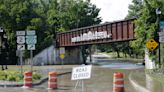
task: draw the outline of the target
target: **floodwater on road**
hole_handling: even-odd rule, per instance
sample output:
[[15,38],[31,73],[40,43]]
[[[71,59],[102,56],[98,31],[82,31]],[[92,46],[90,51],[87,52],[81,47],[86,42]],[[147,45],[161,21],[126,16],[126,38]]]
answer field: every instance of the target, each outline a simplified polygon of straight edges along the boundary
[[[143,68],[131,69],[123,69],[109,68],[106,66],[93,66],[92,71],[91,79],[85,80],[83,80],[84,84],[84,90],[83,92],[112,92],[113,84],[113,73],[116,72],[122,72],[124,75],[124,84],[125,92],[163,92],[164,86],[158,82],[154,81],[148,76],[145,75],[143,71],[144,71]],[[0,92],[82,92],[82,83],[81,85],[80,82],[75,91],[74,89],[77,81],[72,81],[71,78],[71,74],[67,74],[58,77],[58,89],[56,90],[48,90],[47,87],[48,86],[47,82],[39,86],[34,86],[33,88],[27,89],[22,88],[18,87],[12,88],[11,87],[7,88],[0,88]],[[129,76],[132,72],[133,73],[133,77],[134,79],[145,87],[147,91],[139,90],[138,91],[138,87],[135,88],[131,83],[129,80]],[[78,81],[81,82],[83,81]]]
[[[120,72],[124,74],[124,84],[125,92],[164,92],[164,85],[159,82],[155,81],[150,77],[144,73],[144,66],[136,64],[127,63],[119,62],[108,62],[108,60],[105,60],[105,62],[97,61],[102,63],[97,66],[93,65],[92,69],[91,78],[86,80],[81,81],[83,80],[75,81],[71,80],[71,74],[61,75],[63,76],[58,76],[58,80],[57,78],[58,84],[58,89],[54,90],[48,90],[47,87],[48,87],[48,83],[46,82],[41,85],[37,86],[32,87],[34,88],[25,89],[20,87],[15,88],[9,87],[10,88],[3,87],[5,88],[0,88],[0,92],[114,92],[112,91],[113,87],[113,74],[116,72]],[[77,82],[79,82],[79,84],[76,89],[74,89]],[[138,83],[142,86],[140,86],[136,83]],[[82,84],[83,81],[83,86]],[[131,77],[133,78],[130,78]]]
[[[99,66],[93,66],[92,71],[91,79],[83,80],[84,87],[84,91],[83,92],[112,92],[113,84],[113,73],[116,72],[120,72],[124,73],[125,90],[127,92],[135,92],[128,79],[128,75],[134,70],[116,69],[105,68],[100,66]],[[71,78],[71,74],[66,74],[68,75],[63,75],[58,77],[58,89],[56,90],[48,90],[47,87],[48,86],[47,82],[39,86],[34,86],[34,87],[29,89],[17,88],[0,88],[0,92],[82,92],[82,85],[79,83],[79,84],[75,90],[74,89],[75,86],[77,81],[72,81]],[[78,81],[80,82],[82,81]]]
[[145,67],[143,65],[139,65],[130,63],[112,63],[108,65],[103,65],[101,66],[107,68],[120,69],[137,69]]

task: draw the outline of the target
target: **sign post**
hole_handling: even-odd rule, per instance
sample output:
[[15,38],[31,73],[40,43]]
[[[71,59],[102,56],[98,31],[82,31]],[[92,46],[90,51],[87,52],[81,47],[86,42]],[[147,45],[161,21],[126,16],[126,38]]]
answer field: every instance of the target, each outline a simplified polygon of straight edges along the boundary
[[91,77],[91,73],[92,65],[81,65],[83,66],[75,67],[72,69],[72,75],[71,80],[77,80],[74,90],[75,92],[76,90],[76,89],[79,83],[81,82],[82,86],[82,92],[84,92],[84,79],[90,79]]
[[31,65],[31,71],[33,71],[33,50],[35,50],[35,45],[37,42],[37,38],[35,30],[29,30],[31,31],[26,31],[26,35],[27,33],[26,38],[27,49],[30,50],[30,55],[31,63],[30,61]]
[[17,38],[17,50],[20,51],[20,56],[19,54],[21,68],[21,74],[23,74],[23,58],[22,51],[25,50],[25,31],[18,31],[16,32]]
[[[163,55],[164,52],[162,51],[164,50],[163,47],[164,43],[163,45],[164,41],[164,21],[160,21],[159,24],[159,46],[161,42],[162,47],[162,49],[160,45],[159,48],[159,63],[161,63],[161,55]],[[162,62],[164,58],[162,56],[162,60]],[[162,53],[163,54],[161,54],[161,53]]]
[[22,60],[23,55],[22,51],[25,50],[25,42],[27,45],[27,49],[30,50],[30,55],[31,63],[30,61],[31,65],[31,70],[32,72],[33,60],[32,62],[33,58],[33,50],[35,50],[35,45],[37,42],[37,36],[35,34],[37,33],[33,30],[29,31],[25,31],[27,32],[23,31],[18,31],[16,32],[17,38],[17,50],[20,51],[20,56],[19,54],[20,59],[21,69],[21,73],[23,73],[22,62],[23,58]]
[[64,64],[63,60],[65,57],[65,49],[66,48],[63,47],[59,48],[60,52],[61,64],[63,65]]

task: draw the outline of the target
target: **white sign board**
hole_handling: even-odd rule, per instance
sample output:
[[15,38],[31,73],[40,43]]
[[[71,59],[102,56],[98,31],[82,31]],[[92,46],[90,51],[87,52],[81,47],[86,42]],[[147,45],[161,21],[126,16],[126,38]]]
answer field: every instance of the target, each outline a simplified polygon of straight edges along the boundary
[[20,45],[21,44],[17,45],[17,50],[25,50],[25,45],[24,44]]
[[60,54],[65,54],[65,49],[66,48],[62,47],[60,49]]
[[158,33],[160,37],[163,36],[164,36],[164,32],[158,32]]
[[160,42],[164,43],[164,36],[160,36],[162,37],[159,37],[159,42]]
[[17,36],[17,43],[20,44],[24,44],[25,42],[25,36]]
[[0,32],[3,32],[3,28],[0,27]]
[[25,31],[16,31],[16,35],[19,36],[20,36],[23,35],[21,36],[25,35]]
[[74,67],[72,71],[72,75],[71,80],[77,80],[86,79],[90,79],[91,77],[91,71],[92,65],[83,65],[85,66],[75,67]]
[[29,44],[31,45],[27,45],[27,49],[30,50],[35,50],[35,44]]

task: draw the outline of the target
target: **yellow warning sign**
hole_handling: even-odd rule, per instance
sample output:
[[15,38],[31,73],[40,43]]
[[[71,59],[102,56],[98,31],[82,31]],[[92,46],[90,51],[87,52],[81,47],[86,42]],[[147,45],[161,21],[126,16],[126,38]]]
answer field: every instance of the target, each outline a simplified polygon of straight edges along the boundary
[[154,39],[150,39],[148,42],[147,40],[146,47],[151,50],[157,49],[155,48],[159,45],[158,44]]
[[65,54],[60,54],[60,58],[63,59],[65,58]]

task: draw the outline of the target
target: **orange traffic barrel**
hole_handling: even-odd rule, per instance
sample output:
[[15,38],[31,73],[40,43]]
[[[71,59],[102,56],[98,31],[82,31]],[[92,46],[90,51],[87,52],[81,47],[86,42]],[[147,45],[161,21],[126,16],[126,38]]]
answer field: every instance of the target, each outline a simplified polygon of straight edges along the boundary
[[48,89],[57,89],[57,73],[55,72],[49,72],[48,87]]
[[113,92],[124,92],[124,84],[123,73],[117,72],[116,71],[113,75]]
[[32,87],[32,72],[28,71],[29,72],[25,72],[24,75],[24,86],[22,87]]

